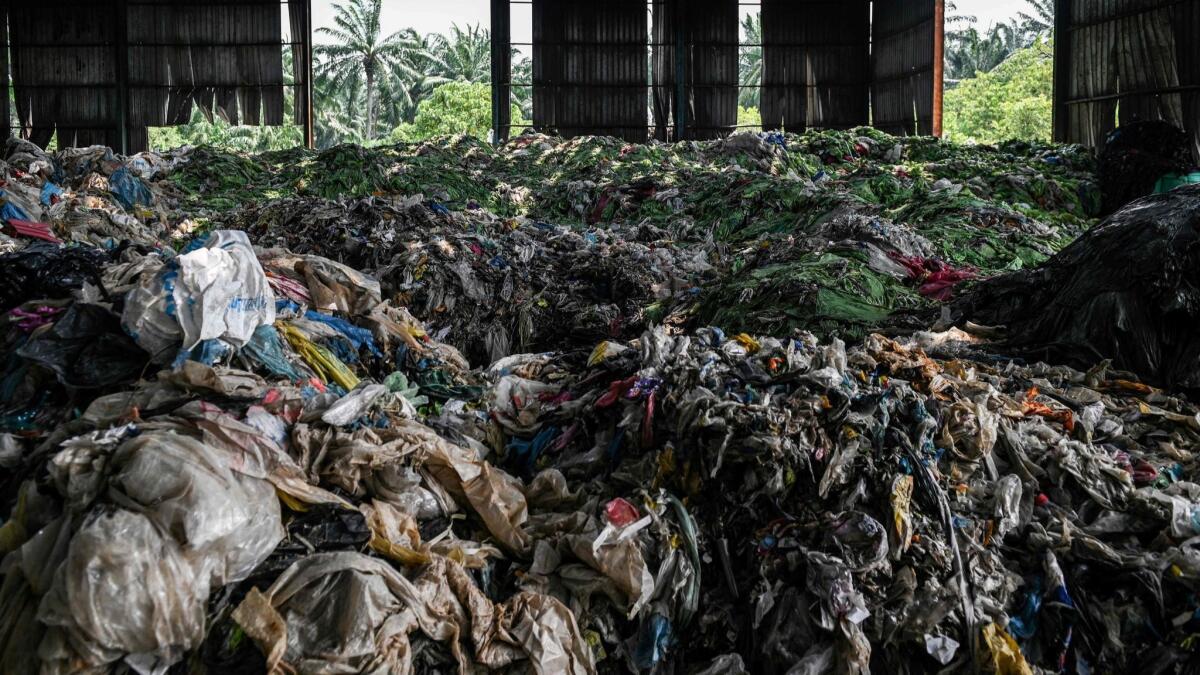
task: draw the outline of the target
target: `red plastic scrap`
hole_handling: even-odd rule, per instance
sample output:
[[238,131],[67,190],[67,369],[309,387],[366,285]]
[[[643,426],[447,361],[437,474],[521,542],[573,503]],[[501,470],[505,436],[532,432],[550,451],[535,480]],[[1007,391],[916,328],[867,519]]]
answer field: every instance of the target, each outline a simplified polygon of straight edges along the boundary
[[938,259],[918,256],[908,256],[895,252],[890,252],[889,257],[907,269],[909,279],[919,282],[918,292],[923,296],[943,302],[951,299],[953,289],[958,283],[975,278],[977,274],[974,270],[967,268],[956,268]]
[[54,236],[49,224],[9,218],[4,231],[11,236],[17,236],[40,239],[54,243],[62,243],[62,240]]
[[637,376],[630,376],[628,378],[611,382],[608,391],[599,398],[595,404],[595,408],[605,408],[612,405],[637,382]]
[[632,504],[626,500],[618,497],[607,503],[605,507],[605,513],[608,521],[617,527],[623,527],[636,521],[639,515],[637,508]]

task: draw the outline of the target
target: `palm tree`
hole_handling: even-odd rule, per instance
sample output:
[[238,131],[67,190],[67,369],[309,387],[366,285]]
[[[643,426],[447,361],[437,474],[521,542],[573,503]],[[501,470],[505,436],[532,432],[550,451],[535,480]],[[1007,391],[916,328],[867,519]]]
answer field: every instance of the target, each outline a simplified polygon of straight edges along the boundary
[[[514,48],[513,53],[514,62],[512,67],[510,81],[520,83],[528,83],[532,81],[532,63],[529,57],[520,55],[518,51]],[[518,106],[521,111],[523,119],[532,119],[532,89],[528,86],[512,86],[511,91],[512,103]]]
[[413,65],[415,53],[419,46],[413,30],[407,28],[382,38],[380,19],[382,0],[349,0],[347,5],[333,4],[335,27],[320,27],[318,32],[335,40],[335,44],[317,46],[317,50],[322,59],[319,69],[336,90],[353,89],[362,85],[365,97],[365,124],[363,136],[368,142],[374,138],[376,130],[376,91],[381,78],[401,76],[410,79],[418,79],[421,74]]
[[990,71],[1024,45],[1024,32],[1015,21],[1008,24],[996,24],[986,34],[982,34],[973,27],[955,33],[951,38],[946,53],[947,68],[946,77],[951,80],[973,77],[978,73]]
[[465,31],[456,24],[452,24],[449,35],[433,35],[430,60],[436,74],[450,81],[485,82],[490,81],[490,32],[479,25],[467,25]]
[[757,107],[759,103],[762,74],[762,50],[761,13],[756,13],[742,18],[743,44],[752,45],[741,49],[739,56],[739,76],[741,87],[739,97],[739,104],[745,107]]
[[409,36],[415,48],[388,71],[389,77],[383,79],[380,86],[380,116],[383,128],[390,130],[405,122],[412,122],[415,117],[419,103],[430,96],[436,86],[450,80],[437,73],[434,57],[438,36],[434,35],[421,36],[414,31]]
[[316,145],[322,150],[344,142],[362,143],[364,139],[360,116],[362,108],[363,94],[361,84],[357,86],[339,88],[334,85],[327,76],[318,73],[314,81],[314,99],[320,103],[315,106],[314,128]]
[[1035,38],[1044,35],[1048,35],[1053,31],[1055,14],[1054,0],[1026,0],[1032,12],[1019,12],[1018,16],[1022,30],[1027,34]]

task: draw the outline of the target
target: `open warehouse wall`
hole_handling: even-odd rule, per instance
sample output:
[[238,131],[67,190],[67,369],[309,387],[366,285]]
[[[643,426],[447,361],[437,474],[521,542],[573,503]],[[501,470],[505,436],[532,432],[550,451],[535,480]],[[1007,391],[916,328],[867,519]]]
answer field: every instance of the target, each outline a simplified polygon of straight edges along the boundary
[[[253,0],[242,2],[188,2],[177,0],[101,0],[85,3],[63,0],[49,0],[35,3],[5,2],[12,84],[15,93],[16,127],[8,130],[43,146],[56,135],[60,146],[102,143],[131,152],[146,148],[148,127],[187,124],[196,105],[208,116],[218,115],[232,123],[279,125],[285,123],[285,86],[296,87],[292,115],[300,125],[309,117],[308,74],[311,70],[309,3]],[[292,46],[292,83],[285,83],[283,47]],[[288,21],[292,42],[284,42],[283,21]]]
[[1200,159],[1200,40],[1200,0],[1058,0],[1056,7],[1055,102],[1055,140],[1101,146],[1106,136],[1117,126],[1135,120],[1164,120],[1190,132],[1194,152]]
[[[761,0],[762,40],[754,45],[740,42],[739,10],[749,4],[728,0],[624,0],[602,4],[547,0],[532,1],[533,127],[568,137],[606,133],[637,142],[651,136],[660,140],[716,138],[736,130],[739,92],[749,85],[738,81],[739,49],[762,49],[761,112],[765,129],[842,129],[871,124],[899,134],[940,134],[944,0],[855,0],[851,2]],[[502,139],[512,130],[507,111],[512,82],[512,8],[521,2],[491,0],[492,64],[494,127]]]

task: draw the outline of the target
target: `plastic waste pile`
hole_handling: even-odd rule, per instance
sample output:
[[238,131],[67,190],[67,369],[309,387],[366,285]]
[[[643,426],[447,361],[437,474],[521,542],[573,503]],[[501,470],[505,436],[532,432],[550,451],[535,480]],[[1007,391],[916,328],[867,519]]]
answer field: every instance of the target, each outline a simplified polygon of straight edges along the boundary
[[[786,136],[767,134],[669,146],[523,136],[500,150],[462,139],[424,145],[234,156],[203,148],[123,159],[100,147],[49,154],[13,143],[4,169],[6,239],[0,295],[0,672],[272,673],[469,672],[600,673],[1175,672],[1186,667],[1200,622],[1200,486],[1194,483],[1200,409],[1138,363],[1048,352],[1043,364],[1003,336],[1043,334],[1018,322],[985,324],[976,293],[1024,282],[1008,304],[1033,317],[1060,300],[1035,293],[1038,279],[1066,297],[1090,263],[1152,229],[1190,224],[1188,209],[1168,216],[1166,204],[1195,198],[1185,189],[1136,205],[1043,263],[1090,223],[1088,164],[1073,148],[968,148],[859,131]],[[1145,294],[1188,279],[1185,267],[1167,264]],[[83,221],[55,205],[70,202],[103,212]],[[1125,346],[1095,342],[1107,358]],[[1084,323],[1073,338],[1099,340]],[[1037,268],[989,280],[999,269]]]
[[634,337],[644,329],[656,306],[665,307],[695,297],[698,287],[712,275],[711,252],[675,243],[653,225],[576,228],[520,218],[502,219],[481,210],[451,211],[442,204],[417,197],[394,199],[374,197],[344,201],[303,198],[277,199],[235,210],[213,219],[218,226],[243,228],[259,245],[279,246],[293,251],[325,255],[354,268],[370,272],[380,283],[383,294],[412,311],[438,339],[455,345],[475,363],[487,363],[514,353],[555,349],[565,338],[581,345],[612,337]]
[[[52,157],[34,144],[15,138],[8,138],[4,164],[0,168],[4,182],[0,187],[0,213],[5,223],[4,231],[0,233],[0,252],[11,251],[18,246],[9,235],[25,238],[31,237],[53,242],[84,243],[99,247],[111,248],[127,240],[148,246],[165,240],[172,224],[162,199],[156,199],[149,185],[187,161],[188,149],[165,153],[144,152],[128,158],[118,158],[108,147],[67,148]],[[156,186],[159,192],[166,191],[166,183]]]
[[936,309],[962,281],[1039,264],[1089,226],[1100,206],[1090,156],[1077,148],[1012,143],[998,148],[970,148],[861,130],[794,135],[742,133],[720,141],[632,145],[609,138],[558,139],[526,134],[498,149],[465,136],[447,141],[369,149],[342,145],[319,153],[297,150],[246,157],[199,150],[165,181],[204,226],[249,230],[255,241],[315,251],[377,275],[387,291],[407,295],[403,302],[435,332],[450,327],[444,338],[472,356],[493,359],[521,350],[553,348],[563,325],[584,342],[601,337],[634,337],[652,321],[716,323],[738,331],[785,332],[798,328],[855,339],[904,320],[908,311]]

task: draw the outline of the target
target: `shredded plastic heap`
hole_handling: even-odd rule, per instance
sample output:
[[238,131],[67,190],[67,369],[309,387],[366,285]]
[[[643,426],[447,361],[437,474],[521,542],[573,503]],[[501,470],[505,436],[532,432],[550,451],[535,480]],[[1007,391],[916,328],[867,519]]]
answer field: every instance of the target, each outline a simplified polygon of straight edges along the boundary
[[[715,142],[635,146],[610,139],[522,136],[499,148],[461,138],[408,146],[232,155],[204,148],[120,158],[104,147],[47,153],[11,140],[3,170],[0,301],[0,673],[628,673],[1179,672],[1195,666],[1191,646],[1200,627],[1200,489],[1196,475],[1200,409],[1179,391],[1157,388],[1156,363],[1122,359],[1125,341],[1101,342],[1097,321],[1065,333],[1097,353],[1043,351],[1049,363],[1026,359],[1053,324],[1047,316],[1090,274],[1121,280],[1168,279],[1167,272],[1109,274],[1122,258],[1105,233],[1133,222],[1190,231],[1187,189],[1140,203],[1091,231],[1099,205],[1090,157],[1072,146],[974,148],[861,131],[743,135]],[[1156,322],[1175,309],[1158,303],[1138,310]],[[1194,339],[1195,321],[1169,338]]]

